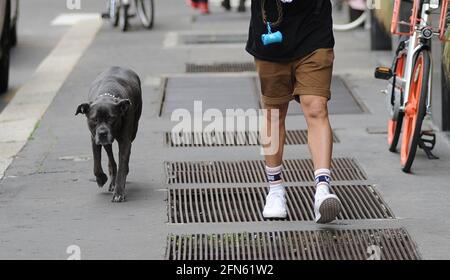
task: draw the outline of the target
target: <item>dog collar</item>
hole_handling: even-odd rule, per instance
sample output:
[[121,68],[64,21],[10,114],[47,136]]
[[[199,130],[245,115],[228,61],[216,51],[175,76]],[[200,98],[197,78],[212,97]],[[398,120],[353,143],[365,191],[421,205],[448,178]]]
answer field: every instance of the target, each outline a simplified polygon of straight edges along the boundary
[[114,95],[110,93],[104,93],[98,96],[99,97],[105,96],[112,97],[114,99],[120,99]]
[[[117,101],[122,99],[118,97],[117,97],[114,95],[110,93],[104,93],[100,95],[96,98],[98,98],[103,96],[107,96],[112,98]],[[132,104],[131,102],[130,100],[130,104]]]
[[115,95],[108,92],[104,92],[106,93],[103,93],[98,96],[97,95],[97,99],[99,97],[106,96],[110,97],[116,101],[120,100],[120,98],[116,96]]

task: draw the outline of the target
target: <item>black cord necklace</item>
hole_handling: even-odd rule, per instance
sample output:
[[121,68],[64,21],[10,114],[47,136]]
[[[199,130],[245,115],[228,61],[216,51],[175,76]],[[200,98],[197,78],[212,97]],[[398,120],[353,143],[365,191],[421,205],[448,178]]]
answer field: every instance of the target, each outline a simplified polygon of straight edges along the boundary
[[277,5],[278,14],[278,18],[277,21],[273,22],[269,22],[268,19],[267,13],[265,8],[266,4],[266,0],[262,0],[261,7],[262,14],[263,20],[264,25],[268,25],[268,24],[273,28],[277,27],[282,23],[283,19],[283,8],[282,4],[280,0],[275,0]]
[[282,43],[283,39],[283,34],[279,31],[272,33],[272,28],[276,28],[277,27],[282,23],[283,19],[283,8],[282,4],[280,0],[276,0],[278,12],[278,18],[276,22],[269,22],[269,21],[265,7],[266,7],[266,0],[262,0],[261,4],[262,16],[264,25],[266,25],[268,33],[261,36],[262,42],[265,46],[278,43]]

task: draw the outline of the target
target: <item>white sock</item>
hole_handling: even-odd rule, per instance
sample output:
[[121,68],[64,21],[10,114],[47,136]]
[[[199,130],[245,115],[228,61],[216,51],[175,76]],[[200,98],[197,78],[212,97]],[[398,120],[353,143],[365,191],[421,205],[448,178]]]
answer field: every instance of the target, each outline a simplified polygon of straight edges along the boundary
[[280,193],[284,194],[285,190],[281,176],[282,169],[282,165],[275,167],[270,167],[266,166],[266,172],[270,187],[269,192],[270,193],[280,192]]
[[315,171],[315,172],[316,194],[317,195],[327,195],[331,192],[329,191],[331,180],[331,171],[328,169],[319,169]]

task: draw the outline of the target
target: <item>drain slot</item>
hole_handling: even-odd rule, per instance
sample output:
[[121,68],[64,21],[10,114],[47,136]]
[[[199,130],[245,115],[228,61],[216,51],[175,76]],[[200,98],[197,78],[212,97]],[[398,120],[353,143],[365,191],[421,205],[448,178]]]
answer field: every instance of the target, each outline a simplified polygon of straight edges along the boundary
[[256,72],[255,63],[228,63],[206,64],[194,64],[190,63],[186,65],[186,72],[189,73],[226,73],[247,72]]
[[[267,191],[267,187],[257,187],[190,188],[169,188],[169,223],[218,223],[241,222],[258,222],[266,220],[262,216]],[[341,220],[378,219],[393,219],[394,215],[383,200],[378,192],[370,185],[339,185],[331,187],[331,191],[341,199],[343,210],[337,219]],[[313,203],[315,190],[315,186],[292,186],[287,188],[286,196],[288,208],[288,215],[286,221],[314,221]]]
[[[260,160],[253,160],[249,161],[222,161],[200,162],[165,162],[167,180],[168,184],[207,184],[230,183],[262,183],[266,182],[265,168],[264,161]],[[311,159],[298,159],[294,160],[284,160],[283,178],[285,182],[314,182],[314,166]],[[350,158],[336,158],[332,160],[331,168],[333,173],[333,180],[341,181],[367,180],[367,176],[354,159]]]
[[166,259],[171,260],[365,260],[374,257],[383,260],[416,260],[420,259],[416,246],[405,229],[399,228],[392,229],[333,230],[259,232],[219,234],[169,235],[167,242]]
[[[244,131],[240,132],[236,131],[230,132],[224,131],[219,133],[215,132],[202,132],[178,133],[166,132],[164,136],[165,144],[170,147],[212,147],[235,146],[261,146],[259,132],[251,131]],[[288,130],[286,133],[286,145],[302,145],[307,144],[308,140],[307,130]],[[338,137],[333,132],[333,139],[334,143],[339,143]]]

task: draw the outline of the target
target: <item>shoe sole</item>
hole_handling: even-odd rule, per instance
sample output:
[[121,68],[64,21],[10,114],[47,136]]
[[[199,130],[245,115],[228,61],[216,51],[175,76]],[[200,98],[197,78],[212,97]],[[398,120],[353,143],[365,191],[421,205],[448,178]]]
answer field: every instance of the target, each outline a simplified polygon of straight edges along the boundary
[[287,213],[278,215],[265,215],[263,212],[263,217],[266,219],[286,219],[287,217]]
[[317,223],[322,224],[326,224],[331,222],[335,220],[341,211],[342,207],[341,202],[336,198],[327,198],[327,199],[323,201],[319,209],[319,212],[321,216],[317,222]]

